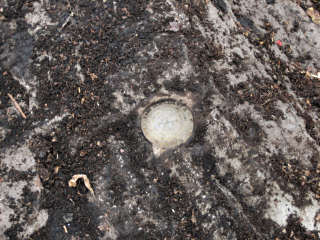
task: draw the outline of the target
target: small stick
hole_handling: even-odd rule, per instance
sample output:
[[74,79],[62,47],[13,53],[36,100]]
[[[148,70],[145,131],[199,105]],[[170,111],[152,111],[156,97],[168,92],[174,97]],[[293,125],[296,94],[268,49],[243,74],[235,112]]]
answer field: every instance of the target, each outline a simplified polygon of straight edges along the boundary
[[8,93],[9,98],[10,98],[14,105],[16,109],[17,109],[24,119],[25,119],[27,118],[23,111],[22,110],[20,106],[10,93]]
[[59,30],[59,31],[63,31],[61,30],[67,25],[70,20],[70,18],[74,16],[74,14],[72,11],[71,14],[70,14],[62,25],[60,29]]

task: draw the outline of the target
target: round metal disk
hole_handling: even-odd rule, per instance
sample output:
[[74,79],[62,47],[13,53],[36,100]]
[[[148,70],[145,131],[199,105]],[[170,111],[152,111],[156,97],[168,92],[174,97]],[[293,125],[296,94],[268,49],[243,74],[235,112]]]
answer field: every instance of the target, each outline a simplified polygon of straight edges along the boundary
[[192,135],[194,126],[193,120],[193,116],[189,108],[172,100],[168,100],[153,104],[146,109],[143,113],[141,120],[141,127],[144,134],[147,139],[152,143],[158,147],[167,149],[169,148],[173,148],[181,144],[186,142]]

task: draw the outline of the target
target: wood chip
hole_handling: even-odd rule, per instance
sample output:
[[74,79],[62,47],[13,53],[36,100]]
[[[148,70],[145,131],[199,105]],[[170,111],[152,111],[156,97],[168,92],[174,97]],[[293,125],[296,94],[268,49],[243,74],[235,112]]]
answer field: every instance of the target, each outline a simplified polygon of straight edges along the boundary
[[58,174],[60,167],[61,166],[56,166],[54,169],[54,173],[57,174]]
[[80,157],[84,157],[87,153],[86,151],[82,150],[80,152]]
[[9,98],[10,98],[14,105],[17,110],[18,112],[19,110],[19,112],[24,119],[26,119],[26,115],[25,115],[20,106],[10,93],[8,93]]
[[73,176],[72,179],[70,179],[68,183],[69,187],[76,187],[77,185],[77,180],[80,178],[82,178],[86,187],[92,194],[93,196],[94,194],[94,192],[91,186],[90,182],[88,178],[85,174],[77,174]]

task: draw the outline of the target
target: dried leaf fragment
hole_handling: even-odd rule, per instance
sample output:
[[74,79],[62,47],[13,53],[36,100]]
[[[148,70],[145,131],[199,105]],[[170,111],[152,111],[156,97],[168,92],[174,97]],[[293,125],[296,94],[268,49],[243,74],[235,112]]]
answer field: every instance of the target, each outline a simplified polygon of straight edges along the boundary
[[93,196],[94,194],[94,192],[91,186],[90,182],[88,178],[85,174],[77,174],[73,176],[72,179],[70,179],[68,183],[69,187],[76,187],[77,185],[77,180],[80,178],[82,178],[84,182],[85,186],[92,194]]
[[320,16],[319,12],[312,7],[311,7],[307,9],[307,14],[311,17],[313,22],[316,24],[320,24]]
[[276,43],[279,47],[283,47],[281,46],[283,45],[281,40],[277,40]]

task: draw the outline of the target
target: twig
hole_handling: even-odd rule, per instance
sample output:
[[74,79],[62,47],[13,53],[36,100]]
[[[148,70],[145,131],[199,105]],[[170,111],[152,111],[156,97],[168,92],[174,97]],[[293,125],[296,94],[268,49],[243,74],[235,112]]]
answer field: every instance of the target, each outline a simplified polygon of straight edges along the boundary
[[269,99],[260,106],[263,106],[275,100],[273,99]]
[[10,93],[8,93],[9,98],[10,98],[13,103],[15,107],[19,112],[24,119],[28,118],[26,116],[22,110],[20,106]]
[[60,33],[66,25],[67,25],[71,18],[72,16],[73,18],[74,14],[72,11],[70,14],[62,25],[60,29],[59,30]]

